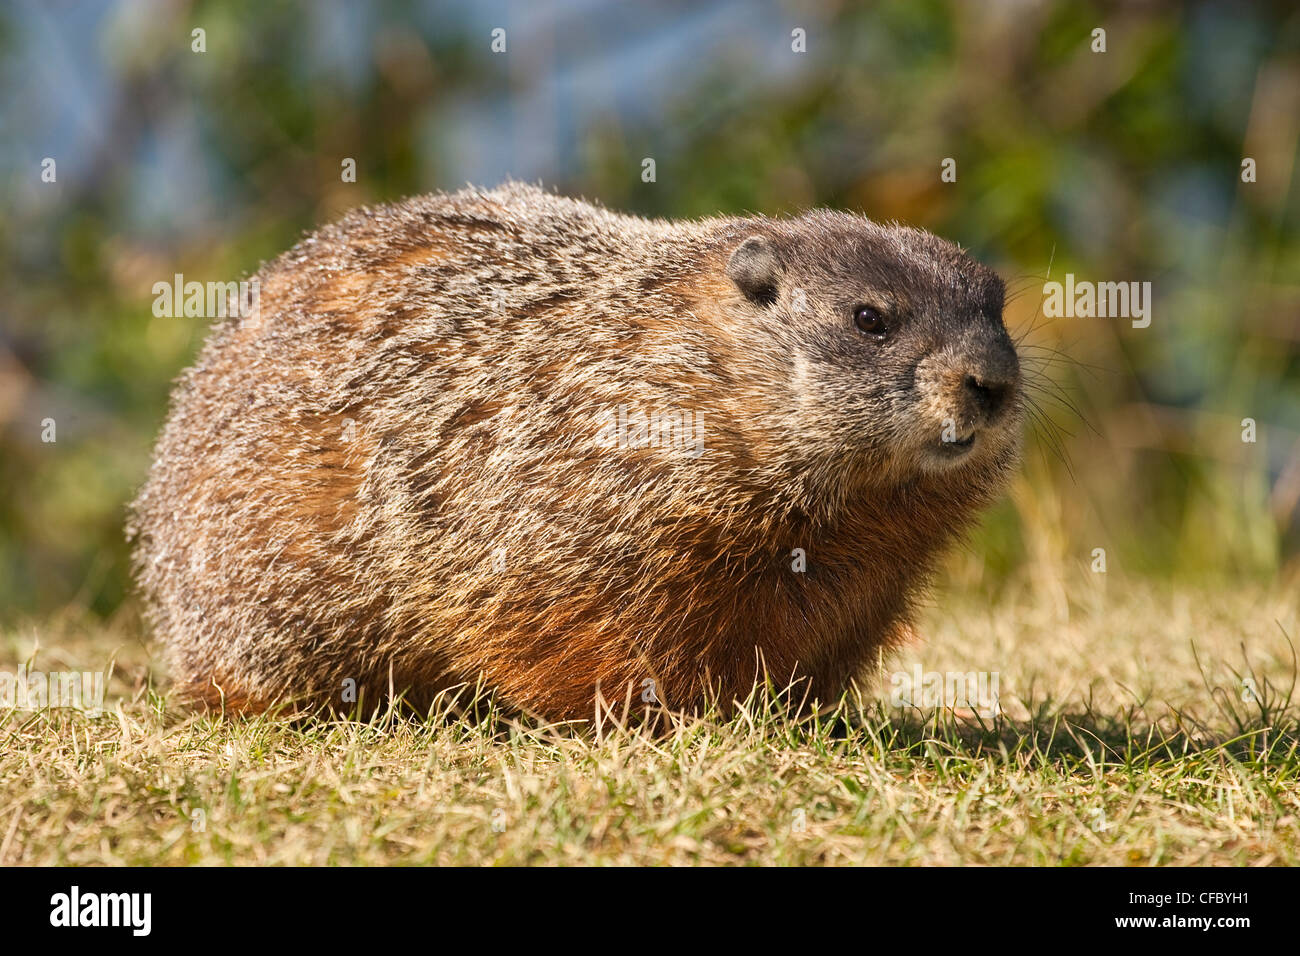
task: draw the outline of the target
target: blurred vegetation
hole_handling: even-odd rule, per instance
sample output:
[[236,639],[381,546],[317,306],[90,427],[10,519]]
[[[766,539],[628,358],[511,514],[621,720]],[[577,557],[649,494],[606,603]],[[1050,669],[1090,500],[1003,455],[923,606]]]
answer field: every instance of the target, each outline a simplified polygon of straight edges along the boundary
[[[44,4],[33,0],[0,11],[0,514],[0,619],[76,605],[109,616],[130,592],[122,510],[143,478],[172,381],[205,337],[203,320],[153,317],[151,285],[171,278],[225,281],[251,272],[306,231],[355,205],[514,175],[645,215],[682,216],[834,205],[923,226],[958,241],[1002,272],[1015,294],[1006,321],[1026,346],[1039,396],[1022,479],[948,571],[957,583],[990,590],[1028,579],[1059,590],[1105,547],[1109,572],[1228,580],[1296,573],[1300,541],[1300,201],[1295,160],[1300,129],[1300,13],[1290,4],[1040,2],[714,3],[157,3]],[[1149,329],[1112,319],[1043,319],[1039,310],[1048,269],[1053,278],[1153,282],[1155,302]],[[957,182],[939,181],[944,157],[957,159]],[[1242,157],[1257,160],[1257,182],[1241,182]],[[492,28],[506,29],[507,52],[490,52]],[[357,182],[340,181],[343,158],[357,159]],[[43,158],[57,159],[57,182],[41,182]],[[641,182],[642,158],[656,159],[657,182]],[[1257,443],[1242,442],[1242,418],[1257,421]],[[791,51],[792,29],[807,31],[807,53]],[[192,52],[192,29],[206,30],[206,53]],[[1096,27],[1106,29],[1106,53],[1091,51]],[[42,442],[43,420],[55,419],[57,441]]]

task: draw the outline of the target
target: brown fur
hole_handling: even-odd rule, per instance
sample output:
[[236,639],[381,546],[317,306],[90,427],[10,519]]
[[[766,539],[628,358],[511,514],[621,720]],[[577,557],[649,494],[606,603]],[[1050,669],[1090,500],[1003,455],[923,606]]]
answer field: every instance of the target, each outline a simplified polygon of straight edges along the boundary
[[[590,718],[597,690],[616,701],[651,678],[666,705],[690,708],[712,691],[724,704],[749,693],[763,666],[779,685],[794,678],[812,699],[832,699],[881,650],[896,642],[936,556],[999,491],[1016,454],[1020,410],[1015,356],[1001,323],[1002,285],[994,274],[931,234],[823,210],[784,220],[757,218],[670,222],[627,217],[517,183],[359,210],[308,238],[261,271],[260,316],[219,323],[194,367],[183,375],[131,523],[139,582],[180,689],[201,700],[254,711],[281,702],[340,705],[343,680],[353,678],[372,702],[392,687],[424,702],[441,688],[481,680],[509,705],[550,718]],[[688,411],[703,424],[705,452],[697,458],[663,445],[608,447],[608,416],[621,405],[640,412]],[[985,416],[961,387],[964,377],[1000,375],[1017,389],[1006,409]],[[898,329],[879,343],[853,326],[853,309],[863,302],[881,307]],[[944,417],[980,439],[951,463],[935,450]],[[737,267],[732,253],[753,235],[761,254]],[[792,570],[793,548],[806,549],[807,572]]]

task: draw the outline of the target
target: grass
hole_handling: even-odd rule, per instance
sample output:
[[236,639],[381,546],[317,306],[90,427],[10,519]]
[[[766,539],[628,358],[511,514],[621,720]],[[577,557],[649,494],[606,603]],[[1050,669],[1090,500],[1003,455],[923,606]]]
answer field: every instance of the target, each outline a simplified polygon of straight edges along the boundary
[[1251,865],[1300,863],[1300,735],[1292,692],[1300,599],[1295,588],[1174,589],[1144,581],[1121,585],[1114,574],[1060,602],[1029,588],[990,600],[939,591],[922,619],[925,640],[884,665],[891,671],[997,671],[1003,712],[989,719],[959,708],[891,707],[887,672],[871,691],[816,719],[794,720],[764,694],[733,720],[681,722],[663,739],[607,722],[599,730],[529,726],[488,719],[374,717],[367,721],[226,720],[187,712],[157,693],[150,652],[130,618],[93,629],[74,615],[0,637],[0,667],[59,670],[115,663],[105,713],[97,719],[72,711],[7,712],[0,720],[0,864],[964,864]]

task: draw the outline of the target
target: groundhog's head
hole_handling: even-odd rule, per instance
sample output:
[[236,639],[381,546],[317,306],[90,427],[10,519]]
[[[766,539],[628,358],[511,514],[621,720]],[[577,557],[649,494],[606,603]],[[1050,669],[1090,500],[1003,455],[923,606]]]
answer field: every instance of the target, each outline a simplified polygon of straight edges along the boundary
[[758,361],[789,380],[788,406],[797,414],[779,419],[800,432],[799,440],[820,462],[868,463],[854,472],[890,481],[977,479],[979,468],[1002,474],[1017,455],[1022,414],[1021,377],[1016,349],[1003,323],[1004,285],[994,272],[964,254],[957,246],[919,229],[875,224],[859,216],[819,211],[789,221],[769,221],[734,245],[725,272],[738,291],[739,319],[755,328]]

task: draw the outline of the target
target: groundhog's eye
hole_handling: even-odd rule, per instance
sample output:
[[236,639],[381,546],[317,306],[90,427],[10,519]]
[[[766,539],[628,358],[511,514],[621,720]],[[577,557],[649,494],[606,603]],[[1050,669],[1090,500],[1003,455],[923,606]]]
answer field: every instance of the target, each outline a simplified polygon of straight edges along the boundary
[[854,311],[854,322],[858,329],[873,336],[882,337],[886,334],[888,330],[886,322],[882,314],[875,308],[863,305],[857,307]]

